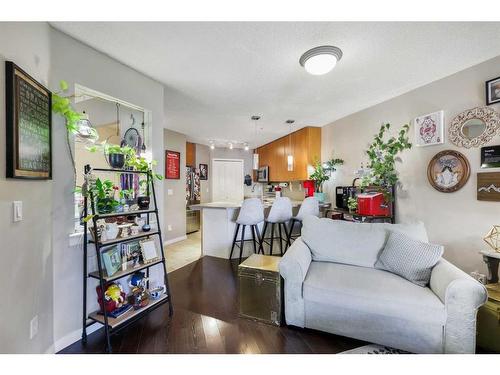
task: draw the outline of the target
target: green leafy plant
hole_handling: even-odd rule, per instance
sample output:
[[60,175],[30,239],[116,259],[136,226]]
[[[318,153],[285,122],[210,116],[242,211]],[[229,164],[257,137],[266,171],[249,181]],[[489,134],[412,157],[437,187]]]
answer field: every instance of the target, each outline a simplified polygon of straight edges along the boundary
[[363,177],[361,187],[365,188],[370,185],[377,186],[387,199],[391,191],[391,187],[398,182],[398,173],[394,165],[398,159],[398,155],[403,151],[412,147],[408,137],[409,125],[405,123],[396,136],[392,136],[385,140],[386,134],[390,128],[390,124],[387,123],[382,125],[379,131],[375,136],[373,141],[369,146],[366,152],[369,158],[368,168],[371,170],[368,175]]
[[96,208],[99,213],[109,213],[114,211],[114,210],[120,203],[114,199],[115,193],[119,188],[115,186],[113,182],[107,179],[103,181],[99,178],[97,178],[94,184],[91,185],[90,190],[96,202]]
[[120,189],[119,195],[121,199],[132,199],[134,195],[134,189],[122,189],[121,191]]
[[352,197],[349,197],[348,200],[347,205],[350,212],[354,212],[356,211],[358,207],[358,203],[356,198]]
[[310,179],[315,181],[315,192],[322,192],[323,187],[323,183],[329,180],[332,172],[333,172],[337,169],[335,167],[344,163],[343,159],[333,158],[322,164],[322,163],[316,160],[315,165],[314,172],[310,175]]

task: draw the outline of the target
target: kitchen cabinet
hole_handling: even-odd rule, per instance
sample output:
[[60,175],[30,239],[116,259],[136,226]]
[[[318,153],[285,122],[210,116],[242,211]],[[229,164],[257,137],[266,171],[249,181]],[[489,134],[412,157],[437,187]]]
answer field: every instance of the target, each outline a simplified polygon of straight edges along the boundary
[[186,142],[186,166],[191,166],[189,167],[197,168],[196,163],[196,143]]
[[[321,159],[321,128],[317,127],[306,127],[258,148],[256,149],[259,156],[259,166],[269,166],[269,177],[270,181],[275,182],[300,181],[307,180],[309,176],[309,167],[312,167],[316,161]],[[294,158],[293,170],[288,172],[287,157],[291,153]]]

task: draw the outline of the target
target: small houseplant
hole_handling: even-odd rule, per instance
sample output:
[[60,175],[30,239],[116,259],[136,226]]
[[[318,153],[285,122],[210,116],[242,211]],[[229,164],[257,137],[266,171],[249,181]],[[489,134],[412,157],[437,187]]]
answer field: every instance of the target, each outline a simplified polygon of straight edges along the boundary
[[350,213],[355,213],[357,210],[358,206],[357,199],[353,197],[349,197],[348,200],[347,205]]
[[386,134],[390,128],[390,124],[387,123],[382,125],[379,131],[375,136],[373,141],[366,152],[369,158],[368,168],[370,169],[369,174],[363,177],[361,185],[362,189],[368,186],[376,186],[384,195],[386,202],[393,199],[391,194],[392,188],[398,181],[398,174],[395,163],[400,160],[398,154],[405,150],[412,147],[408,137],[409,125],[405,123],[396,136],[392,136],[385,140]]
[[322,164],[322,163],[318,161],[315,163],[315,167],[314,172],[310,175],[310,179],[314,181],[315,185],[315,191],[314,196],[321,202],[325,202],[325,194],[323,191],[323,184],[330,179],[331,173],[336,170],[335,166],[342,165],[344,161],[342,159],[334,158]]
[[105,214],[113,212],[120,203],[114,199],[115,193],[119,188],[113,184],[113,182],[109,180],[105,180],[103,181],[98,177],[95,182],[91,187],[91,191],[94,196],[96,202],[96,206],[97,210],[100,214]]

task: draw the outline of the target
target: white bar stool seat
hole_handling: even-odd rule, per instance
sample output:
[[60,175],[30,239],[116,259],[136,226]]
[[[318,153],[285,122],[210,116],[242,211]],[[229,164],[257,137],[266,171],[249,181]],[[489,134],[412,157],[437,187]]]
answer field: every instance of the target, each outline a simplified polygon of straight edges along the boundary
[[[264,208],[261,200],[257,198],[251,198],[243,200],[236,223],[237,224],[233,240],[229,259],[232,258],[233,251],[235,246],[238,246],[240,250],[239,259],[239,263],[241,263],[242,259],[243,246],[245,241],[253,241],[254,253],[257,253],[257,244],[259,245],[258,249],[259,253],[261,249],[261,240],[258,227],[258,224],[264,221]],[[250,226],[252,236],[252,240],[245,240],[245,230],[246,226]],[[237,238],[240,226],[242,226],[241,237],[239,240]]]
[[[270,246],[270,250],[269,254],[272,255],[273,249],[273,245],[275,238],[274,236],[275,232],[275,225],[278,226],[279,233],[279,237],[278,237],[280,245],[280,254],[283,255],[283,246],[282,242],[285,241],[285,252],[288,244],[288,235],[286,227],[286,223],[292,219],[292,205],[290,199],[287,197],[277,197],[274,201],[270,211],[265,221],[262,236],[261,246],[265,243]],[[265,236],[268,224],[271,224],[271,237],[265,239]],[[270,242],[266,241],[270,239]],[[282,231],[283,227],[284,234]],[[262,252],[264,253],[263,247]]]

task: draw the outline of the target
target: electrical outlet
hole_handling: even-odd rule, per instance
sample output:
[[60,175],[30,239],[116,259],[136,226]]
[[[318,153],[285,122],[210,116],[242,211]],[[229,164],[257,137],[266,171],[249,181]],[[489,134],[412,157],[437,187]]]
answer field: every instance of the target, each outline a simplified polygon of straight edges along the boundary
[[167,228],[168,231],[172,231],[172,225],[168,225]]
[[37,335],[38,331],[38,315],[35,315],[30,322],[30,339],[32,339]]

